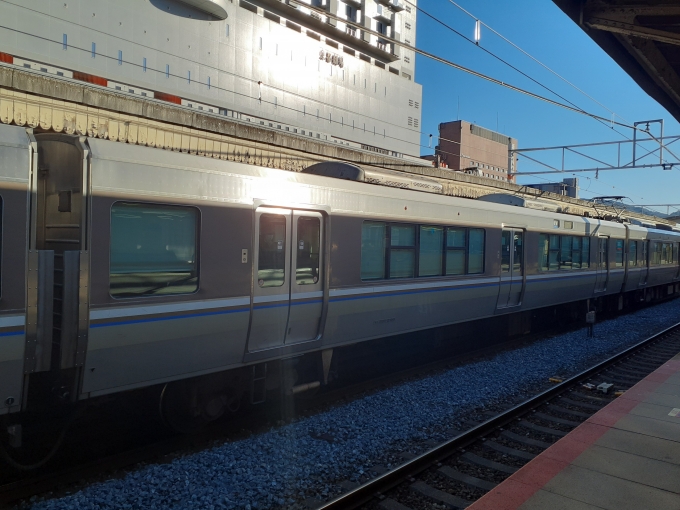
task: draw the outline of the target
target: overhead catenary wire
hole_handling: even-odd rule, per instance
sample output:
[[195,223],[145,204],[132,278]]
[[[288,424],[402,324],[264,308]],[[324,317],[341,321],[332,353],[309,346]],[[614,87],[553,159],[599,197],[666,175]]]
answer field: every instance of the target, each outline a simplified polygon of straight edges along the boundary
[[[468,11],[453,0],[447,0],[457,8],[476,21],[478,21],[490,31],[510,45],[538,64],[583,95],[603,108],[615,116],[618,117],[627,122],[628,121],[570,81],[532,55],[486,23]],[[410,1],[406,0],[409,4],[413,5]]]
[[[419,49],[415,47],[387,37],[379,33],[357,24],[349,22],[334,15],[330,15],[326,12],[308,5],[297,0],[289,0],[292,2],[313,10],[318,11],[323,14],[359,28],[380,37],[385,38],[398,45],[409,48],[416,52],[435,60],[446,64],[495,83],[530,96],[578,113],[583,114],[601,121],[609,121],[603,117],[592,114],[580,108],[564,104],[514,86],[464,67],[432,54]],[[383,134],[383,138],[387,138],[412,145],[422,148],[426,147],[425,145],[411,141]],[[269,101],[265,101],[260,98],[260,102],[268,103],[283,108],[300,113],[306,113],[294,108],[288,107],[280,103],[273,103]],[[367,118],[371,118],[361,113],[346,109],[338,108]],[[639,128],[618,122],[615,122],[615,124],[634,129],[639,129]],[[389,125],[393,125],[401,129],[409,130],[403,126],[398,126],[391,123],[387,123],[380,119],[380,122]],[[256,80],[237,75],[234,73],[229,73],[235,76],[253,82]],[[250,99],[255,99],[249,95],[233,91],[228,91],[241,95]],[[297,94],[297,96],[314,101],[318,101],[303,95]],[[329,123],[333,123],[340,124],[341,122],[328,119]],[[139,65],[131,62],[125,62],[134,66],[140,67]],[[270,87],[286,93],[288,92],[276,87]],[[54,43],[61,44],[61,42],[49,40]],[[173,74],[172,77],[183,78]],[[218,89],[227,90],[220,87],[213,87]],[[182,59],[196,63],[190,59]],[[88,51],[81,48],[77,48],[83,51]],[[451,154],[455,156],[460,156],[457,154]],[[122,40],[127,40],[119,37],[117,37]],[[3,27],[11,30],[9,27]],[[375,135],[380,137],[380,134]],[[154,71],[161,72],[159,70]],[[445,151],[439,151],[445,153]],[[42,38],[48,40],[50,39]]]

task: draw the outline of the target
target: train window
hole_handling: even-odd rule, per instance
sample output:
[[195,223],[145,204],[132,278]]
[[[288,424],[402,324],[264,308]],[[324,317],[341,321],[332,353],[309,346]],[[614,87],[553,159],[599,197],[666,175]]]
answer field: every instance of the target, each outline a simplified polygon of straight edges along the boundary
[[629,241],[628,265],[629,267],[633,267],[637,265],[637,245],[638,245],[637,241]]
[[422,226],[420,228],[419,255],[419,276],[439,276],[443,274],[442,267],[443,256],[442,250],[444,235],[444,230],[442,227]]
[[642,241],[642,251],[641,258],[639,262],[641,266],[647,266],[648,264],[648,249],[649,241],[645,240],[646,241]]
[[572,246],[573,244],[571,236],[562,236],[561,239],[560,267],[560,269],[572,269]]
[[276,214],[263,214],[260,216],[259,237],[258,262],[258,285],[263,288],[275,287],[279,287],[283,285],[285,281],[286,237],[286,220],[285,216]]
[[662,243],[661,254],[661,265],[667,265],[672,263],[672,248],[671,243]]
[[590,255],[590,240],[588,237],[572,236],[563,236],[551,234],[539,234],[539,251],[538,262],[540,271],[549,271],[588,268]]
[[662,243],[658,242],[653,242],[651,246],[651,250],[650,257],[651,255],[650,265],[660,265],[661,261]]
[[571,265],[572,269],[579,269],[581,266],[581,237],[574,236],[572,239],[572,261]]
[[582,249],[581,254],[582,254],[581,259],[581,268],[588,268],[590,259],[590,237],[583,237],[581,244]]
[[446,243],[446,275],[460,275],[465,274],[466,260],[466,229],[462,228],[447,228]]
[[[484,229],[469,229],[469,236],[468,259],[468,274],[480,274],[484,272],[485,233]],[[521,249],[521,238],[519,244]],[[520,248],[520,259],[522,255]]]
[[624,240],[615,240],[615,256],[614,267],[623,267],[624,255]]
[[389,278],[409,278],[414,276],[415,272],[415,227],[411,225],[391,225],[390,230]]
[[190,207],[163,206],[133,203],[115,203],[111,210],[110,273],[110,294],[114,297],[127,297],[189,293],[198,290],[198,265],[197,261],[198,241],[198,210]]
[[377,222],[364,222],[362,228],[361,259],[361,276],[362,280],[368,280],[381,279],[385,277],[385,261],[386,239],[386,224]]
[[315,284],[319,281],[320,227],[320,222],[319,218],[307,217],[298,217],[297,234],[296,280],[296,285],[306,285]]
[[[679,247],[678,243],[674,243],[674,259],[673,259],[676,265],[680,262],[679,255]],[[0,202],[0,207],[1,205],[1,200]]]

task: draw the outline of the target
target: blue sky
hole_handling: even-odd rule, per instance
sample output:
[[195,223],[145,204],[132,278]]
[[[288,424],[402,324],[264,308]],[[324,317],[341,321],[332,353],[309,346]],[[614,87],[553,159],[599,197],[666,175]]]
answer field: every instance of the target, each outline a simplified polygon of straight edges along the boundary
[[[664,119],[664,135],[680,134],[680,125],[670,114],[643,91],[621,68],[550,0],[455,0],[458,4],[600,102],[605,108],[580,93],[506,43],[483,26],[480,44],[586,111],[608,118],[615,112],[619,121],[630,123],[641,120]],[[422,143],[427,146],[430,132],[436,140],[438,123],[456,119],[460,100],[460,118],[503,133],[518,139],[520,148],[599,142],[625,139],[622,135],[632,138],[631,129],[617,128],[622,134],[592,119],[514,92],[418,55],[416,59],[416,80],[423,85]],[[580,197],[585,198],[604,195],[625,195],[634,203],[680,203],[677,191],[680,180],[680,168],[667,171],[660,169],[601,171],[597,180],[594,173],[580,173]],[[419,12],[417,30],[417,44],[419,48],[533,92],[563,101]],[[474,32],[474,20],[446,0],[421,0],[419,6],[472,39]],[[519,177],[518,183],[558,181],[573,174]],[[589,155],[617,160],[614,147],[592,151]],[[519,171],[537,171],[543,168],[520,158]],[[573,156],[566,161],[573,168],[585,168],[586,161]],[[632,145],[622,146],[622,159],[628,164]],[[562,155],[555,153],[556,160],[546,154],[544,160],[558,165]],[[669,147],[680,156],[680,141]]]

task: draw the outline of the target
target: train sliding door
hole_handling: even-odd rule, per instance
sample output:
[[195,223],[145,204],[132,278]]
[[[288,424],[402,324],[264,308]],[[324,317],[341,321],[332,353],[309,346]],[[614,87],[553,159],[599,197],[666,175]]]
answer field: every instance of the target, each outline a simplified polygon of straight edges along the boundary
[[609,270],[608,259],[609,255],[608,253],[609,237],[599,237],[597,247],[596,270],[597,272],[596,277],[595,292],[603,292],[606,290],[608,279],[608,268]]
[[499,309],[516,306],[520,305],[523,293],[524,283],[524,234],[523,230],[515,229],[503,229],[501,243],[501,274],[497,307]]
[[255,251],[253,263],[253,291],[251,321],[248,345],[251,352],[313,340],[318,336],[323,302],[323,217],[321,213],[287,209],[263,207],[257,209],[255,217]]

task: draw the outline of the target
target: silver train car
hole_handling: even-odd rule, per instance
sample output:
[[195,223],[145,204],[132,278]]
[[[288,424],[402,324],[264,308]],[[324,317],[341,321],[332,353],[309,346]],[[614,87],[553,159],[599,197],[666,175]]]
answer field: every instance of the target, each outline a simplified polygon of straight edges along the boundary
[[[569,303],[653,299],[680,292],[679,233],[540,210],[444,196],[424,181],[408,189],[377,184],[374,176],[328,171],[328,166],[297,173],[121,143],[56,134],[35,134],[22,128],[0,125],[0,198],[2,205],[0,332],[0,414],[13,414],[16,420],[36,402],[55,400],[74,402],[163,383],[163,406],[166,418],[178,428],[216,418],[248,396],[256,403],[281,379],[291,393],[323,385],[327,381],[334,349],[402,333]],[[277,362],[306,359],[319,370],[312,375],[282,376]]]

